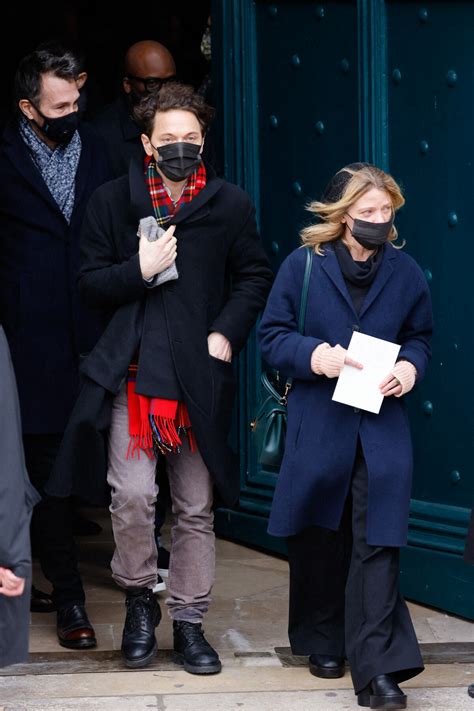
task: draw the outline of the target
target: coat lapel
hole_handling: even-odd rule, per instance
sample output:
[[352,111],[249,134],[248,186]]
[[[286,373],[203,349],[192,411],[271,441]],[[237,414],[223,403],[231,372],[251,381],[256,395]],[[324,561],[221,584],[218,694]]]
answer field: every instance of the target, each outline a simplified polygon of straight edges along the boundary
[[393,273],[394,269],[393,262],[396,258],[396,251],[390,244],[386,244],[384,248],[384,252],[381,263],[375,278],[363,302],[359,315],[360,320],[371,305],[378,296]]
[[326,250],[325,258],[322,261],[322,267],[349,306],[356,318],[357,316],[352,299],[350,296],[335,253],[332,248]]
[[76,173],[75,186],[75,206],[79,205],[80,200],[90,178],[92,167],[92,154],[89,142],[85,141],[81,131],[80,130],[81,140],[81,153]]

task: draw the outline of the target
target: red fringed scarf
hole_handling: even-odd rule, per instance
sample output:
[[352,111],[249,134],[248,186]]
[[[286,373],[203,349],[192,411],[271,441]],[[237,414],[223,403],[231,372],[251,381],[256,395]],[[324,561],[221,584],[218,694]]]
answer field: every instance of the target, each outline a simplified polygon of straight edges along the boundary
[[182,402],[174,400],[158,398],[150,398],[136,393],[135,388],[137,365],[130,365],[127,387],[129,427],[130,439],[126,457],[133,458],[136,452],[138,460],[142,449],[151,458],[160,454],[179,453],[183,435],[187,436],[191,452],[197,451],[195,439],[186,405]]
[[[182,402],[167,399],[146,397],[135,392],[137,364],[133,363],[129,367],[127,388],[130,441],[126,456],[133,458],[136,452],[139,459],[141,449],[151,458],[160,454],[179,453],[183,435],[187,436],[191,452],[197,451],[195,439],[186,405]],[[184,204],[191,201],[206,186],[206,171],[203,163],[189,178],[179,200],[174,204],[167,191],[152,159],[147,156],[144,165],[145,179],[153,205],[155,216],[160,226],[164,226],[179,209]]]

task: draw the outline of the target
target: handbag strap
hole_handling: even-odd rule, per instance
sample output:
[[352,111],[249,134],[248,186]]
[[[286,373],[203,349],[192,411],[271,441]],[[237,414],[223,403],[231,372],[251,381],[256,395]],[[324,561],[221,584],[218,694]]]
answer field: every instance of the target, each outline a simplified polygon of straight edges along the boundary
[[307,306],[309,288],[309,284],[312,266],[314,250],[310,247],[306,247],[307,255],[302,289],[301,300],[298,324],[298,332],[303,335],[304,333],[304,328]]
[[[306,247],[306,261],[301,296],[298,324],[298,333],[304,336],[304,328],[306,315],[310,278],[312,267],[314,251],[311,247]],[[288,378],[286,382],[283,396],[281,399],[281,404],[286,404],[288,394],[292,386],[293,378]]]

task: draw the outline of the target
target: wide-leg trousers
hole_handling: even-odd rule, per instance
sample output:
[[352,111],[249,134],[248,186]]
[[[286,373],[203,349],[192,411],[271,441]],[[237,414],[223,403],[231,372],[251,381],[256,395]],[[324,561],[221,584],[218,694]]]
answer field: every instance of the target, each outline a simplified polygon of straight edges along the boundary
[[397,682],[411,678],[423,671],[423,663],[409,611],[399,589],[399,548],[367,545],[368,471],[359,442],[351,483],[339,531],[335,531],[313,526],[287,539],[290,569],[289,635],[293,653],[299,655],[323,654],[344,657],[349,661],[355,692],[359,693],[376,675],[391,673]]

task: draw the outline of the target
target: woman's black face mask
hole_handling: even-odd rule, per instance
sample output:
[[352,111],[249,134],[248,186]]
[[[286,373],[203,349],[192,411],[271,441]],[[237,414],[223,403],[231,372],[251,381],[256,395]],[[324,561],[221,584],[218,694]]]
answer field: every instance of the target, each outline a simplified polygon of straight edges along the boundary
[[368,221],[353,218],[348,212],[347,215],[353,219],[353,224],[352,228],[348,227],[353,237],[365,248],[369,250],[375,249],[384,244],[388,238],[393,225],[394,217],[392,216],[389,221],[381,223],[375,223]]

